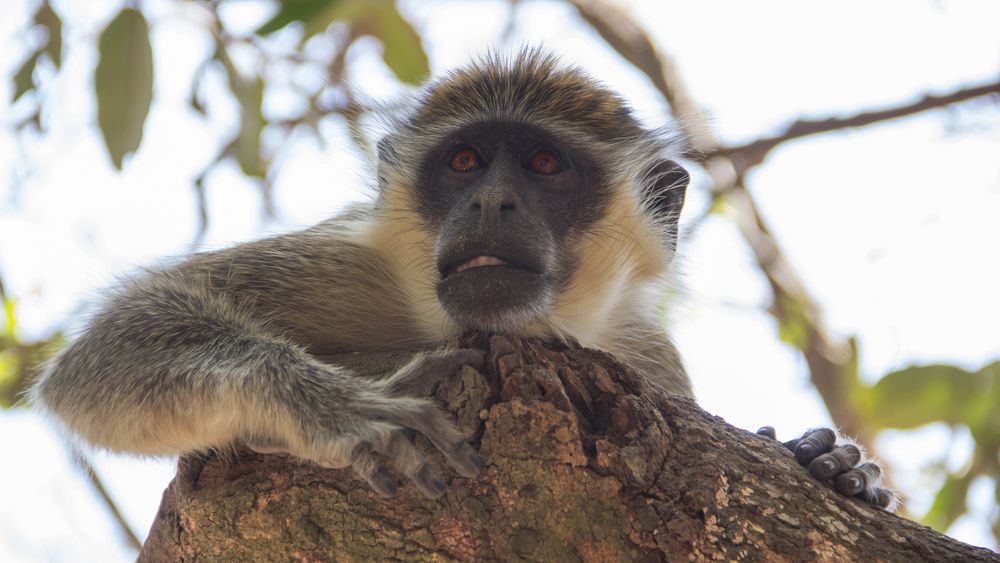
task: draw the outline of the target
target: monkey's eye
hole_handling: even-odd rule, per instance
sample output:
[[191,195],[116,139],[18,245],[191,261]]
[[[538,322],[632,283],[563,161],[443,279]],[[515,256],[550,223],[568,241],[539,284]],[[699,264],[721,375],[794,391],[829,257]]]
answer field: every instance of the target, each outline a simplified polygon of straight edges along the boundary
[[460,148],[450,157],[449,166],[453,171],[460,172],[469,172],[479,168],[481,164],[478,154],[472,148]]
[[527,163],[527,168],[534,173],[545,175],[552,175],[561,172],[564,168],[561,162],[557,156],[552,150],[546,149],[541,149],[532,154]]

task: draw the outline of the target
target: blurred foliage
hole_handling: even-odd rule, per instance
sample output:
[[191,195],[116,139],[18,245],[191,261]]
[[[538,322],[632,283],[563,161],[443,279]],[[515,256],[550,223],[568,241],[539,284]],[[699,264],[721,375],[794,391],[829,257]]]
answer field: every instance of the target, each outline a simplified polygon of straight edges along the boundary
[[26,405],[23,400],[25,392],[37,373],[38,369],[46,359],[65,344],[65,340],[61,332],[57,332],[48,338],[33,342],[22,342],[16,335],[17,325],[15,300],[7,298],[0,290],[0,303],[3,309],[2,324],[0,324],[0,409]]
[[969,486],[977,477],[984,476],[991,479],[1000,496],[1000,361],[995,361],[972,373],[956,366],[938,364],[912,367],[888,373],[873,385],[859,388],[856,395],[858,407],[874,430],[889,429],[912,429],[933,423],[944,423],[955,429],[967,429],[975,443],[971,458],[959,474],[947,474],[930,510],[923,518],[924,523],[941,530],[947,529],[966,509]]
[[121,11],[101,33],[98,41],[99,61],[95,73],[94,83],[97,103],[98,123],[114,166],[121,171],[124,156],[137,150],[140,146],[144,124],[151,105],[153,90],[153,64],[148,25],[142,12],[127,8]]
[[[194,183],[202,202],[204,178],[221,162],[232,158],[244,174],[267,188],[274,173],[275,154],[297,129],[305,129],[320,138],[318,122],[335,115],[354,125],[366,109],[357,103],[354,88],[346,78],[347,52],[360,37],[371,37],[380,42],[384,64],[402,84],[417,84],[429,75],[428,58],[417,30],[402,16],[393,0],[287,0],[275,3],[273,14],[252,33],[240,35],[226,28],[218,8],[239,4],[234,0],[190,0],[185,3],[202,7],[211,23],[204,30],[216,48],[191,77],[189,106],[203,117],[210,112],[200,90],[207,73],[222,75],[240,115],[237,129]],[[946,475],[931,508],[923,521],[943,531],[964,512],[970,483],[981,475],[993,480],[999,505],[1000,499],[1000,360],[973,372],[949,365],[916,366],[887,374],[872,386],[862,384],[858,375],[856,343],[849,341],[851,355],[840,364],[840,382],[850,396],[851,407],[873,433],[885,429],[911,429],[935,422],[968,429],[976,443],[972,458],[961,472]],[[99,58],[94,77],[97,123],[113,165],[119,170],[128,165],[124,157],[139,150],[153,95],[154,58],[149,36],[152,25],[139,8],[125,7],[112,17],[95,40]],[[32,104],[28,117],[16,126],[42,131],[41,112],[45,82],[58,74],[62,63],[63,29],[61,18],[47,1],[41,1],[31,20],[25,56],[13,77],[12,104]],[[0,333],[0,407],[15,405],[42,361],[65,342],[61,332],[35,343],[18,340],[15,301],[4,293],[0,282],[4,321]],[[267,115],[261,103],[276,79],[268,70],[274,64],[319,71],[325,79],[319,87],[292,87],[303,100],[301,114],[280,118]],[[778,300],[771,314],[777,319],[779,339],[806,354],[816,320],[807,298]],[[271,48],[268,39],[291,28],[297,35],[296,47],[289,52]],[[249,68],[237,65],[230,53],[235,48],[251,50],[257,62]],[[371,144],[355,128],[350,138],[357,147],[368,152]],[[309,49],[306,44],[320,39],[333,49]],[[714,198],[711,213],[724,211],[723,198]],[[202,233],[208,215],[202,206]],[[993,526],[1000,541],[1000,518]]]

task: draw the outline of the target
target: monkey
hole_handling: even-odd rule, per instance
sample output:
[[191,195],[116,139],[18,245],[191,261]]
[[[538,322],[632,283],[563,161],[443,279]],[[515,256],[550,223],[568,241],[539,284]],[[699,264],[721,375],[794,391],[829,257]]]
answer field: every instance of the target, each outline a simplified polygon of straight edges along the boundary
[[[306,230],[199,254],[133,275],[114,288],[77,338],[49,362],[31,391],[34,401],[80,437],[100,448],[154,455],[202,451],[239,441],[265,454],[280,452],[330,468],[350,467],[381,496],[394,496],[400,484],[383,459],[431,499],[446,492],[441,474],[411,442],[408,431],[422,433],[460,475],[472,477],[486,464],[426,393],[428,386],[466,365],[483,366],[482,350],[441,348],[443,343],[469,330],[576,342],[614,355],[666,391],[693,397],[692,387],[677,350],[657,316],[655,302],[670,279],[678,238],[678,221],[691,175],[677,162],[684,154],[668,129],[645,129],[618,93],[542,50],[526,50],[508,58],[494,53],[429,83],[415,98],[411,109],[386,116],[387,131],[377,144],[376,197]],[[833,432],[822,429],[785,445],[820,479],[836,480],[838,491],[884,507],[891,494],[878,487],[877,466],[862,463],[855,446],[836,446]],[[347,360],[354,353],[391,356],[380,378],[366,377]]]

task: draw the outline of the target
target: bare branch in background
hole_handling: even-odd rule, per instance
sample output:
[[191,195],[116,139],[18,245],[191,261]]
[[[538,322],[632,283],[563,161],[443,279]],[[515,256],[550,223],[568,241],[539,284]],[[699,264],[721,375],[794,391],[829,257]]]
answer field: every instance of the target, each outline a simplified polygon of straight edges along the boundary
[[603,39],[627,61],[647,75],[653,85],[664,97],[697,159],[702,160],[698,155],[705,155],[715,151],[717,144],[700,109],[689,94],[672,59],[657,49],[646,33],[621,6],[606,0],[571,0],[585,21],[593,27]]
[[849,344],[828,336],[823,325],[818,304],[810,296],[796,273],[786,259],[741,178],[726,200],[735,208],[739,229],[753,254],[758,267],[767,280],[773,296],[769,312],[781,324],[797,327],[801,339],[797,345],[804,356],[810,373],[810,379],[826,405],[832,419],[840,429],[870,449],[873,438],[869,427],[865,424],[851,395],[853,387],[857,384],[857,377],[855,352]]
[[115,502],[111,497],[95,469],[83,452],[76,445],[66,441],[66,446],[69,450],[72,458],[84,472],[118,526],[128,544],[137,552],[143,545],[126,520]]
[[204,241],[209,225],[209,217],[207,203],[206,189],[204,184],[207,170],[199,174],[193,182],[193,186],[195,194],[196,206],[198,221],[195,236],[191,244],[192,251],[196,251]]
[[819,392],[835,424],[844,432],[857,438],[860,443],[870,450],[872,445],[870,431],[859,419],[856,407],[850,399],[850,384],[854,363],[849,344],[830,337],[820,317],[818,304],[807,292],[797,273],[793,270],[769,231],[751,195],[743,188],[743,179],[730,159],[723,155],[708,157],[717,151],[719,143],[712,133],[705,116],[689,96],[678,71],[670,59],[660,53],[644,30],[620,7],[605,0],[571,0],[582,16],[623,57],[645,73],[671,106],[681,129],[693,149],[695,159],[703,160],[713,183],[713,193],[719,194],[738,189],[739,193],[734,205],[741,234],[754,254],[761,272],[769,282],[772,293],[772,301],[768,309],[780,325],[795,324],[803,338],[796,344],[807,360],[811,380]]
[[760,164],[772,149],[784,142],[808,136],[849,128],[858,127],[915,114],[928,110],[942,108],[975,98],[989,95],[1000,96],[1000,81],[987,84],[958,90],[950,94],[938,96],[926,95],[914,103],[896,106],[881,110],[862,111],[852,116],[840,118],[834,117],[818,120],[798,119],[778,135],[762,138],[744,145],[719,148],[714,154],[729,157],[733,162],[738,175],[744,174],[748,169]]

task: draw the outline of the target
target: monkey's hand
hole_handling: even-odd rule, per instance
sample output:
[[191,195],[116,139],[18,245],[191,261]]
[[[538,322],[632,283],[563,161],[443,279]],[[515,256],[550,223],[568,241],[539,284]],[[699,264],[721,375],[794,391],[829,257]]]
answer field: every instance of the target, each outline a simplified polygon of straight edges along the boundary
[[[801,437],[782,443],[786,448],[792,452],[798,462],[803,466],[817,479],[826,483],[839,493],[846,496],[852,496],[872,505],[892,511],[896,503],[896,497],[890,490],[878,486],[881,481],[881,469],[876,463],[870,462],[861,463],[863,453],[856,445],[848,443],[837,445],[837,433],[828,427],[806,431]],[[774,427],[764,426],[757,431],[758,435],[776,439]]]
[[478,350],[463,349],[419,354],[384,381],[340,377],[332,381],[334,388],[325,390],[330,400],[322,400],[319,412],[301,418],[301,423],[306,429],[305,438],[281,441],[252,437],[245,440],[250,448],[263,453],[287,452],[298,457],[311,460],[325,467],[340,468],[349,466],[382,496],[391,497],[398,491],[399,481],[386,467],[385,460],[389,460],[398,472],[413,481],[422,493],[430,498],[440,497],[445,491],[445,483],[438,472],[410,440],[407,430],[414,430],[424,435],[463,477],[475,477],[485,466],[485,462],[471,446],[446,414],[426,396],[436,382],[453,374],[464,364],[482,368],[485,356]]

